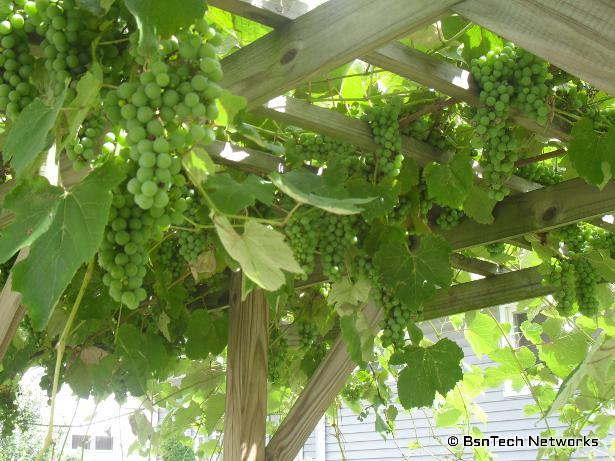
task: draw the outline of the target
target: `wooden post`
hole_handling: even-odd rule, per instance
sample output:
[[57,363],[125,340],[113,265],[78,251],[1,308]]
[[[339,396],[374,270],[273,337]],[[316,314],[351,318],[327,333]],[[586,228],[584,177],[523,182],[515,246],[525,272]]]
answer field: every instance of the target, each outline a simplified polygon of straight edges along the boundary
[[264,461],[267,411],[267,366],[268,344],[268,307],[262,290],[256,289],[250,293],[244,301],[241,300],[241,272],[233,276],[230,288],[229,332],[227,358],[226,406],[225,417],[224,446],[224,461]]
[[[12,290],[12,274],[9,275],[0,293],[0,363],[1,363],[12,341],[20,322],[25,314],[25,310],[21,303],[21,294]],[[60,173],[59,166],[56,156],[55,146],[52,146],[47,153],[46,159],[40,169],[39,173],[49,181],[53,185],[58,185],[60,182]],[[15,262],[16,263],[26,258],[30,252],[29,247],[25,247],[19,252]],[[9,213],[5,213],[0,221],[2,225],[8,224],[12,218],[5,216]],[[4,188],[2,192],[8,193],[9,188]]]

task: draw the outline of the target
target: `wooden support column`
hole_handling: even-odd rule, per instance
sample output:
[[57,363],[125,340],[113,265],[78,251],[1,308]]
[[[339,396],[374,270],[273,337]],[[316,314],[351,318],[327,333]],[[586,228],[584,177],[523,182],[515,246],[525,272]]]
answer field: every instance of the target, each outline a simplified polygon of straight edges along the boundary
[[224,437],[224,461],[264,461],[267,411],[267,366],[268,344],[268,307],[262,290],[254,289],[243,302],[241,298],[241,272],[232,277],[230,289],[229,334],[228,342],[225,422]]
[[[344,341],[338,336],[325,358],[312,376],[287,416],[272,438],[267,446],[267,461],[292,461],[295,457],[326,410],[345,384],[356,365],[351,359]],[[372,327],[376,327],[381,317],[381,311],[371,302],[366,305],[365,310],[368,321]]]

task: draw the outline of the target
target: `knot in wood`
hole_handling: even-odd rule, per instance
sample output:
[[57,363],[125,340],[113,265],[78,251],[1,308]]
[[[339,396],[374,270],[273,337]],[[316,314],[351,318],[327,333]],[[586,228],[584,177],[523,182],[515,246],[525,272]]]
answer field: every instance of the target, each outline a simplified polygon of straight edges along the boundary
[[543,223],[544,222],[549,222],[554,220],[558,214],[559,209],[555,206],[551,206],[545,210],[542,216]]
[[292,48],[285,53],[284,54],[280,60],[281,65],[285,65],[289,63],[293,60],[295,59],[298,54],[298,49],[294,48]]

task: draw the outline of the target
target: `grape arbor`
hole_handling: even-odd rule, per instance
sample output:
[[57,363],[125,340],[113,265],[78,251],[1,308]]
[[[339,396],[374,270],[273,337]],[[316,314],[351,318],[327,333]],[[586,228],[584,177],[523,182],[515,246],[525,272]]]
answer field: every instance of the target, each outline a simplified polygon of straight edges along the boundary
[[[551,294],[561,317],[579,313],[591,319],[612,306],[612,300],[598,301],[597,286],[615,282],[613,225],[601,218],[615,212],[614,118],[609,94],[615,94],[615,7],[592,0],[578,8],[573,1],[383,0],[288,1],[210,0],[213,6],[272,28],[269,32],[231,53],[220,16],[210,14],[201,0],[170,7],[166,2],[38,0],[3,3],[0,27],[0,108],[4,117],[3,170],[9,172],[1,191],[4,202],[0,248],[5,283],[0,299],[0,357],[4,358],[3,381],[37,363],[45,365],[52,401],[60,382],[68,382],[79,395],[148,394],[148,382],[190,372],[178,359],[199,361],[226,354],[226,402],[212,406],[224,414],[224,459],[291,461],[358,365],[364,369],[372,359],[375,334],[393,366],[407,365],[398,375],[401,404],[407,408],[431,405],[437,392],[444,395],[462,378],[460,348],[446,338],[424,348],[414,323]],[[370,86],[374,101],[364,105],[336,95],[327,76],[325,98],[317,98],[317,79],[357,59],[368,64],[363,83],[378,69],[414,85],[408,94]],[[265,447],[268,385],[293,382],[286,356],[294,335],[298,335],[307,383]],[[396,41],[454,13],[466,22],[441,43],[445,44],[466,36],[458,62]],[[532,253],[544,263],[535,267],[499,263],[506,247]],[[486,277],[453,284],[453,269]],[[13,338],[20,328],[28,345],[16,346]],[[203,423],[213,432],[218,420]],[[221,372],[212,361],[208,373]],[[472,23],[482,32],[470,35]]]

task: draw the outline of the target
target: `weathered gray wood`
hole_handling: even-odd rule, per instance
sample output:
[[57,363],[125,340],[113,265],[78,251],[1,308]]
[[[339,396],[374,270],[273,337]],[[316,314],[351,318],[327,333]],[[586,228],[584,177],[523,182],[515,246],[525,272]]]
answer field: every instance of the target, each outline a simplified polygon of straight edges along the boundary
[[467,0],[452,7],[454,11],[510,40],[559,67],[609,93],[615,94],[615,2],[608,0]]
[[293,20],[326,2],[328,0],[208,0],[209,5],[225,10],[252,20],[270,27],[277,28],[287,24]]
[[403,35],[411,32],[435,20],[459,0],[381,0],[377,2],[370,0],[337,0],[325,3],[284,26],[273,31],[227,57],[222,62],[225,77],[222,83],[232,93],[246,97],[249,108],[257,107],[272,98],[298,86],[311,77],[322,74],[346,63]]
[[[280,122],[296,126],[344,141],[366,150],[376,150],[378,146],[374,141],[370,128],[366,122],[346,116],[338,112],[313,105],[305,101],[288,97],[280,96],[270,101],[266,104],[253,110],[254,113],[266,118],[270,118]],[[433,161],[442,161],[444,158],[443,154],[439,153],[427,144],[406,136],[402,136],[402,149],[405,154],[415,159],[419,164],[424,165]]]
[[224,461],[264,461],[267,411],[267,368],[268,346],[268,307],[262,290],[256,289],[249,293],[244,301],[241,300],[241,273],[237,273],[232,276],[230,292],[229,334],[227,358],[225,423],[224,438]]
[[[374,150],[378,147],[373,140],[370,128],[366,122],[346,116],[338,112],[311,104],[305,101],[283,96],[280,96],[253,110],[255,114],[284,123],[293,125],[347,142],[365,150]],[[437,151],[428,144],[406,136],[402,136],[402,153],[416,160],[419,165],[423,166],[431,162],[444,162],[449,154]],[[505,183],[513,190],[524,192],[542,187],[520,177],[514,176]]]
[[457,250],[522,236],[529,233],[541,232],[590,218],[598,217],[615,212],[615,181],[609,181],[602,191],[580,179],[573,179],[556,185],[509,197],[497,205],[494,211],[495,222],[484,226],[466,218],[452,230],[442,232],[443,236],[450,242],[453,249]]

